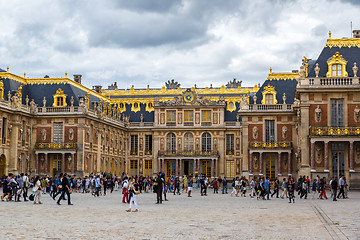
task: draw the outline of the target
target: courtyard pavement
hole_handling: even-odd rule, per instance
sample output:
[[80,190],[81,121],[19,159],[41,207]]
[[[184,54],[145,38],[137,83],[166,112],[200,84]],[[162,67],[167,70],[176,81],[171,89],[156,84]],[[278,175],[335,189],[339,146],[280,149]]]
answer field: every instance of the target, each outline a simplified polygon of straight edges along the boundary
[[310,199],[306,200],[297,197],[294,204],[289,204],[287,200],[273,198],[269,201],[258,200],[248,197],[230,197],[230,194],[213,194],[210,190],[207,196],[200,197],[199,190],[195,189],[192,198],[188,198],[185,194],[179,195],[168,194],[169,201],[156,205],[156,195],[152,193],[143,193],[138,196],[139,202],[139,212],[124,212],[129,205],[121,203],[122,195],[120,191],[97,198],[89,194],[73,193],[71,199],[74,205],[69,207],[64,200],[61,206],[56,205],[55,201],[47,194],[41,196],[43,205],[35,205],[31,202],[0,202],[0,239],[360,239],[360,192],[349,192],[349,199],[340,199],[336,202],[329,200]]

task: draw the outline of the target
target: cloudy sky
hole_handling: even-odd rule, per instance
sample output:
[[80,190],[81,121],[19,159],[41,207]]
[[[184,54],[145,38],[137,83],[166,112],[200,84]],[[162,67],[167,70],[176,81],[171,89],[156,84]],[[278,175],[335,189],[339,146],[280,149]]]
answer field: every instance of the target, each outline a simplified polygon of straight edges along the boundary
[[119,88],[128,88],[135,84],[135,88],[162,87],[167,80],[174,79],[182,84],[181,87],[191,87],[196,83],[198,87],[212,86],[221,86],[233,78],[243,80],[243,86],[252,86],[265,80],[271,66],[274,72],[287,72],[300,67],[302,57],[316,58],[322,50],[331,29],[333,38],[350,37],[350,20],[354,29],[360,29],[360,0],[297,0],[164,0],[53,0],[49,1],[41,0],[22,1],[18,0],[0,0],[0,69],[10,65],[10,72],[20,75],[26,72],[28,77],[42,77],[46,75],[53,77],[62,77],[67,71],[69,76],[76,74],[83,74],[83,84],[89,87],[100,84],[106,87],[116,81]]

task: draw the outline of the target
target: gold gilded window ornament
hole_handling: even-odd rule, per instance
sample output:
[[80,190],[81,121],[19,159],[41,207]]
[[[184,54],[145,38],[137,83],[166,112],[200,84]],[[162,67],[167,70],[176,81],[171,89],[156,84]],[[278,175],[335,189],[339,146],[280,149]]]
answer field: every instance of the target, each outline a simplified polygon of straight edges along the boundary
[[277,91],[276,93],[275,88],[274,86],[270,86],[270,83],[269,85],[265,87],[263,92],[262,93],[263,96],[262,99],[261,103],[264,104],[277,104],[277,100],[276,97]]
[[227,104],[227,111],[232,112],[236,110],[236,105],[234,101],[228,101]]
[[53,95],[54,99],[53,107],[66,107],[67,105],[66,100],[66,96],[68,95],[64,94],[64,93],[62,89],[60,88],[55,92],[57,93]]
[[3,101],[4,97],[4,86],[3,81],[0,81],[0,99],[2,99]]
[[139,111],[140,111],[140,103],[139,102],[135,102],[133,103],[132,104],[131,111],[135,112],[135,113]]
[[154,106],[153,102],[148,102],[147,101],[145,110],[148,112],[150,112],[154,111]]
[[344,58],[343,60],[342,54],[341,56],[338,51],[327,61],[328,67],[328,71],[326,75],[326,77],[348,77],[348,74],[346,70],[346,66],[347,62]]

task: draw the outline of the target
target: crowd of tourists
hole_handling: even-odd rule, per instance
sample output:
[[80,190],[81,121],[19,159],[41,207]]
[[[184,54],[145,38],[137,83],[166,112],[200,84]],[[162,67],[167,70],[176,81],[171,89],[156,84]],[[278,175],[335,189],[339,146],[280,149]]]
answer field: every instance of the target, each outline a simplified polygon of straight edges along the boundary
[[348,198],[347,191],[348,186],[345,176],[341,176],[340,179],[332,178],[328,182],[325,177],[321,178],[319,176],[311,181],[308,176],[300,176],[297,181],[291,177],[273,181],[268,177],[266,178],[262,176],[249,179],[245,177],[238,177],[234,178],[229,182],[225,177],[211,178],[202,175],[193,177],[191,176],[171,176],[167,177],[161,172],[154,177],[147,177],[143,176],[135,177],[128,177],[124,173],[119,177],[110,173],[93,174],[81,178],[65,174],[55,175],[51,177],[46,175],[42,177],[38,176],[30,177],[27,173],[18,175],[10,174],[1,178],[1,185],[3,188],[2,201],[13,201],[18,202],[31,200],[35,204],[42,204],[41,199],[41,194],[49,194],[60,206],[62,200],[67,200],[68,204],[72,206],[71,197],[71,193],[76,192],[84,194],[90,194],[95,197],[106,196],[107,192],[122,191],[122,203],[130,203],[128,211],[131,211],[134,206],[134,212],[138,211],[137,195],[143,192],[147,193],[151,192],[156,193],[156,204],[161,204],[165,201],[168,201],[167,194],[180,195],[183,193],[192,198],[193,187],[200,188],[200,196],[208,196],[208,189],[212,190],[213,194],[228,194],[228,185],[231,184],[231,189],[230,196],[255,198],[258,200],[269,200],[274,197],[284,199],[288,199],[290,203],[295,201],[295,196],[307,199],[311,193],[312,198],[327,199],[326,190],[329,189],[331,193],[331,198],[335,201],[341,197],[344,199]]

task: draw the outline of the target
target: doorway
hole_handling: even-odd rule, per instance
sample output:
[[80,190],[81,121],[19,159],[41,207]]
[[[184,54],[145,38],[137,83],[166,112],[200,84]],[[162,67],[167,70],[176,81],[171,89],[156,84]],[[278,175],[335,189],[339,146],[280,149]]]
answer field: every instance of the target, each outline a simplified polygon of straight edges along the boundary
[[54,158],[52,161],[52,175],[57,174],[58,176],[61,172],[62,162],[62,154],[56,154],[55,153]]
[[276,154],[274,153],[269,153],[265,154],[265,171],[266,177],[269,177],[272,181],[277,179],[276,174]]
[[206,177],[211,177],[211,161],[209,160],[202,160],[201,163],[202,168],[201,166],[202,173],[201,171],[202,175],[204,175]]
[[175,167],[176,169],[176,164],[175,160],[168,160],[166,163],[166,177],[168,177],[175,176],[176,174]]
[[184,175],[191,176],[189,175],[193,175],[194,171],[194,161],[192,160],[184,160],[184,166],[183,164],[184,168],[183,167],[184,171]]
[[343,175],[344,175],[345,171],[345,144],[343,143],[333,143],[331,144],[332,152],[332,177],[338,177],[338,178]]
[[5,155],[2,154],[0,157],[0,177],[4,176],[5,174],[6,160]]

